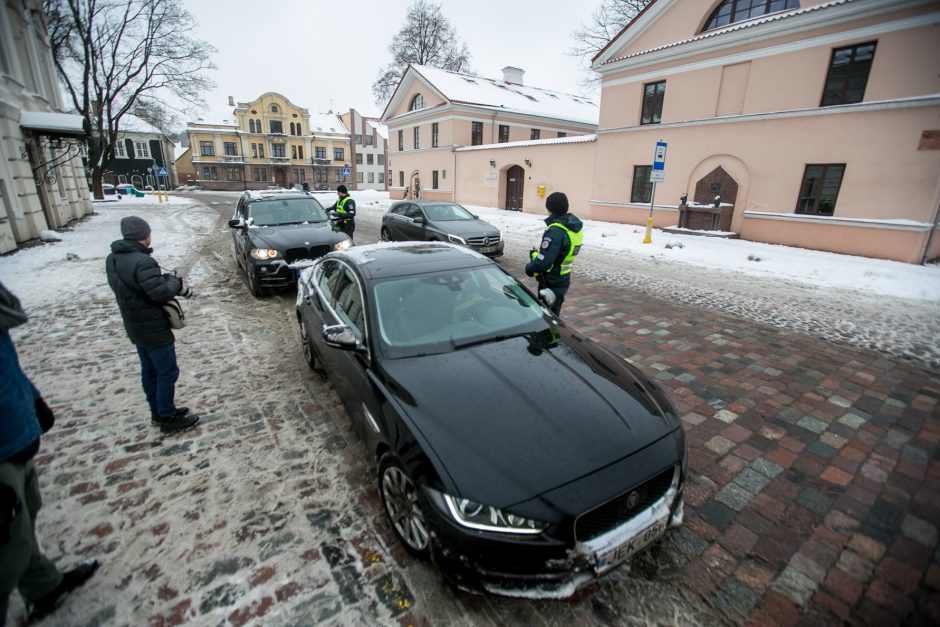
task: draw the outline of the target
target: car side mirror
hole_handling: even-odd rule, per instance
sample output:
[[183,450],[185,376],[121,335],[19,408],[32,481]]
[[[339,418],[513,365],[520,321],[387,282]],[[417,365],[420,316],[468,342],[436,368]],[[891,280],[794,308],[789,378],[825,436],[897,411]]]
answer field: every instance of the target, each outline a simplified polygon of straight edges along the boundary
[[428,223],[424,216],[418,216],[414,218],[413,219],[414,223],[419,224],[424,224]]
[[322,336],[327,345],[343,350],[357,351],[365,349],[358,340],[349,325],[339,324],[337,325],[324,326]]
[[233,228],[239,229],[246,228],[244,221],[240,218],[236,219],[232,219],[228,221],[228,227]]
[[557,299],[556,295],[550,288],[544,288],[539,291],[539,297],[548,308],[551,309],[555,303]]

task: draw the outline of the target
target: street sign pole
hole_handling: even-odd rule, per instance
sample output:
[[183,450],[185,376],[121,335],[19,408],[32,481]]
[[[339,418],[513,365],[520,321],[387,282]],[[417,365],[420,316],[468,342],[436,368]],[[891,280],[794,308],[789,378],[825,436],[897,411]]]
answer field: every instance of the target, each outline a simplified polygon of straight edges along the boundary
[[645,236],[643,242],[645,244],[652,243],[651,234],[652,235],[654,203],[656,184],[664,180],[665,160],[667,146],[666,142],[659,140],[656,144],[654,152],[654,159],[650,174],[650,181],[652,185],[650,203],[650,211],[646,227]]

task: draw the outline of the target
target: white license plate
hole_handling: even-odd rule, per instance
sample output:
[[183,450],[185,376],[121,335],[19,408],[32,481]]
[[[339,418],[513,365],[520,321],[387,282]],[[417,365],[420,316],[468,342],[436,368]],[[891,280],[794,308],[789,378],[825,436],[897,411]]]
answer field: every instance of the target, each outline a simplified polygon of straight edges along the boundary
[[599,554],[597,568],[598,572],[606,571],[616,565],[642,550],[662,535],[666,530],[668,523],[668,515],[640,532],[632,538],[619,546],[603,554]]
[[483,254],[495,252],[498,248],[497,246],[489,246],[485,247],[481,247],[479,251]]

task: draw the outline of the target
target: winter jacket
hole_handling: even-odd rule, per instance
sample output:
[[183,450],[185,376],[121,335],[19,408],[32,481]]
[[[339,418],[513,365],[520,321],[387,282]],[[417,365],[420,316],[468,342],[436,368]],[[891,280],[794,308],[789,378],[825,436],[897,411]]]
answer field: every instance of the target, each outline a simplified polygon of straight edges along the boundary
[[121,239],[111,243],[111,253],[106,260],[106,270],[109,284],[116,296],[127,334],[133,344],[146,348],[160,347],[174,342],[174,337],[162,306],[182,291],[182,281],[176,276],[162,273],[158,264],[150,255],[153,251],[139,242]]
[[38,391],[21,369],[15,347],[7,330],[25,322],[27,318],[16,297],[0,283],[0,462],[5,461],[38,442],[41,430],[35,411],[35,400],[40,396]]
[[539,272],[548,287],[570,287],[570,274],[560,275],[561,262],[567,254],[570,247],[569,238],[563,229],[550,226],[555,223],[559,223],[576,233],[581,231],[583,227],[582,221],[573,214],[568,213],[560,216],[551,215],[545,219],[546,226],[537,256],[526,265],[525,272],[529,277]]
[[327,209],[328,212],[336,212],[342,216],[342,221],[346,223],[354,222],[354,219],[356,215],[356,202],[349,196],[347,196],[339,200]]

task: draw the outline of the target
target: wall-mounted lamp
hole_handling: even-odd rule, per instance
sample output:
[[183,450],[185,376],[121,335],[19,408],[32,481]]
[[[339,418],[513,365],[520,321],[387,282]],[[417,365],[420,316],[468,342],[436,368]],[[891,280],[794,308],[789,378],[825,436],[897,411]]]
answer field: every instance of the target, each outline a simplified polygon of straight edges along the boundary
[[525,158],[524,160],[525,164],[529,167],[532,167],[532,163],[530,159],[529,158]]
[[496,164],[495,160],[492,160],[492,158],[489,162],[490,166],[495,168]]

